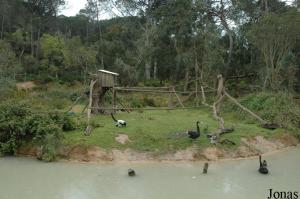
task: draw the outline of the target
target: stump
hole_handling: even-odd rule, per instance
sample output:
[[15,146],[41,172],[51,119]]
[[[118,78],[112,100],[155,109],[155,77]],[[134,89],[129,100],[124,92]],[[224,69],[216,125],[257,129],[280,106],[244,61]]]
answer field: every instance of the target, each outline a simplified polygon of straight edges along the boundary
[[205,162],[203,170],[203,174],[207,174],[209,165],[210,164],[206,163]]
[[136,175],[135,171],[132,169],[128,169],[128,176],[132,177]]

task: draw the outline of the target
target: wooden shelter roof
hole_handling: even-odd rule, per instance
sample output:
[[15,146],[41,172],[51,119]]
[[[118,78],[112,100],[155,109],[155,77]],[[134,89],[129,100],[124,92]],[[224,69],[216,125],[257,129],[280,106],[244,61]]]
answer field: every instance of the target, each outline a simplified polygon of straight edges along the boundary
[[116,76],[120,76],[118,75],[120,74],[109,71],[105,70],[100,69],[102,70],[98,70],[98,72],[109,74]]

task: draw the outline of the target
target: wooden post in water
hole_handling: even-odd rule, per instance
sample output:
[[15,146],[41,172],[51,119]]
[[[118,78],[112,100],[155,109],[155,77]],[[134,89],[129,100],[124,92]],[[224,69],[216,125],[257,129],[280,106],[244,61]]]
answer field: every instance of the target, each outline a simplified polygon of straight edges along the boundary
[[207,174],[209,165],[207,162],[205,164],[204,163],[203,174]]

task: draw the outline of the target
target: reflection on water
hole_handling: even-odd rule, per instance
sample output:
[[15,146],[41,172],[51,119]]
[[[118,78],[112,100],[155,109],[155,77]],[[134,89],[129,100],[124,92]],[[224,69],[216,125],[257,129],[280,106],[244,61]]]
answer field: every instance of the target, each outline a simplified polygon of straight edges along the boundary
[[[106,164],[102,165],[90,164],[62,163],[42,163],[34,160],[23,158],[4,158],[0,159],[0,199],[149,199],[181,199],[186,198],[190,199],[211,198],[234,199],[252,199],[267,198],[270,188],[280,191],[300,191],[300,149],[295,149],[290,151],[267,157],[270,171],[270,175],[266,176],[262,175],[257,172],[258,166],[258,160],[244,160],[220,162],[210,164],[208,175],[202,175],[202,169],[203,163],[162,163]],[[137,172],[137,176],[132,178],[128,177],[126,172],[129,167],[133,167]]]

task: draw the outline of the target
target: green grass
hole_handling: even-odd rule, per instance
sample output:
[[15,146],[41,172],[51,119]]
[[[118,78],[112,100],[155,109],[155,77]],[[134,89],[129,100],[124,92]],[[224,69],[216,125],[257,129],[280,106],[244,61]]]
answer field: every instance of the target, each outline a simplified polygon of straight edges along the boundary
[[[177,132],[183,132],[189,129],[194,131],[196,128],[195,124],[196,120],[204,122],[201,127],[202,130],[207,125],[210,132],[217,128],[217,122],[213,119],[211,111],[204,109],[199,110],[182,110],[160,111],[144,111],[143,113],[135,112],[127,113],[125,112],[117,113],[116,117],[127,121],[128,126],[125,128],[119,128],[115,127],[114,123],[110,116],[94,116],[93,123],[98,123],[100,127],[94,129],[91,136],[83,136],[83,129],[66,133],[64,141],[65,144],[76,145],[94,145],[106,149],[121,149],[130,148],[139,151],[145,151],[161,153],[170,152],[186,148],[193,145],[198,147],[199,149],[204,148],[210,145],[209,141],[203,134],[197,141],[192,141],[186,137],[178,138],[173,138]],[[242,137],[253,137],[257,135],[261,135],[265,137],[272,137],[284,133],[284,129],[278,129],[274,131],[261,128],[256,124],[247,123],[236,120],[232,117],[224,115],[226,127],[233,127],[236,129],[233,133],[222,136],[222,138],[227,138],[239,144]],[[119,134],[127,134],[131,141],[123,145],[115,141],[115,137]]]

